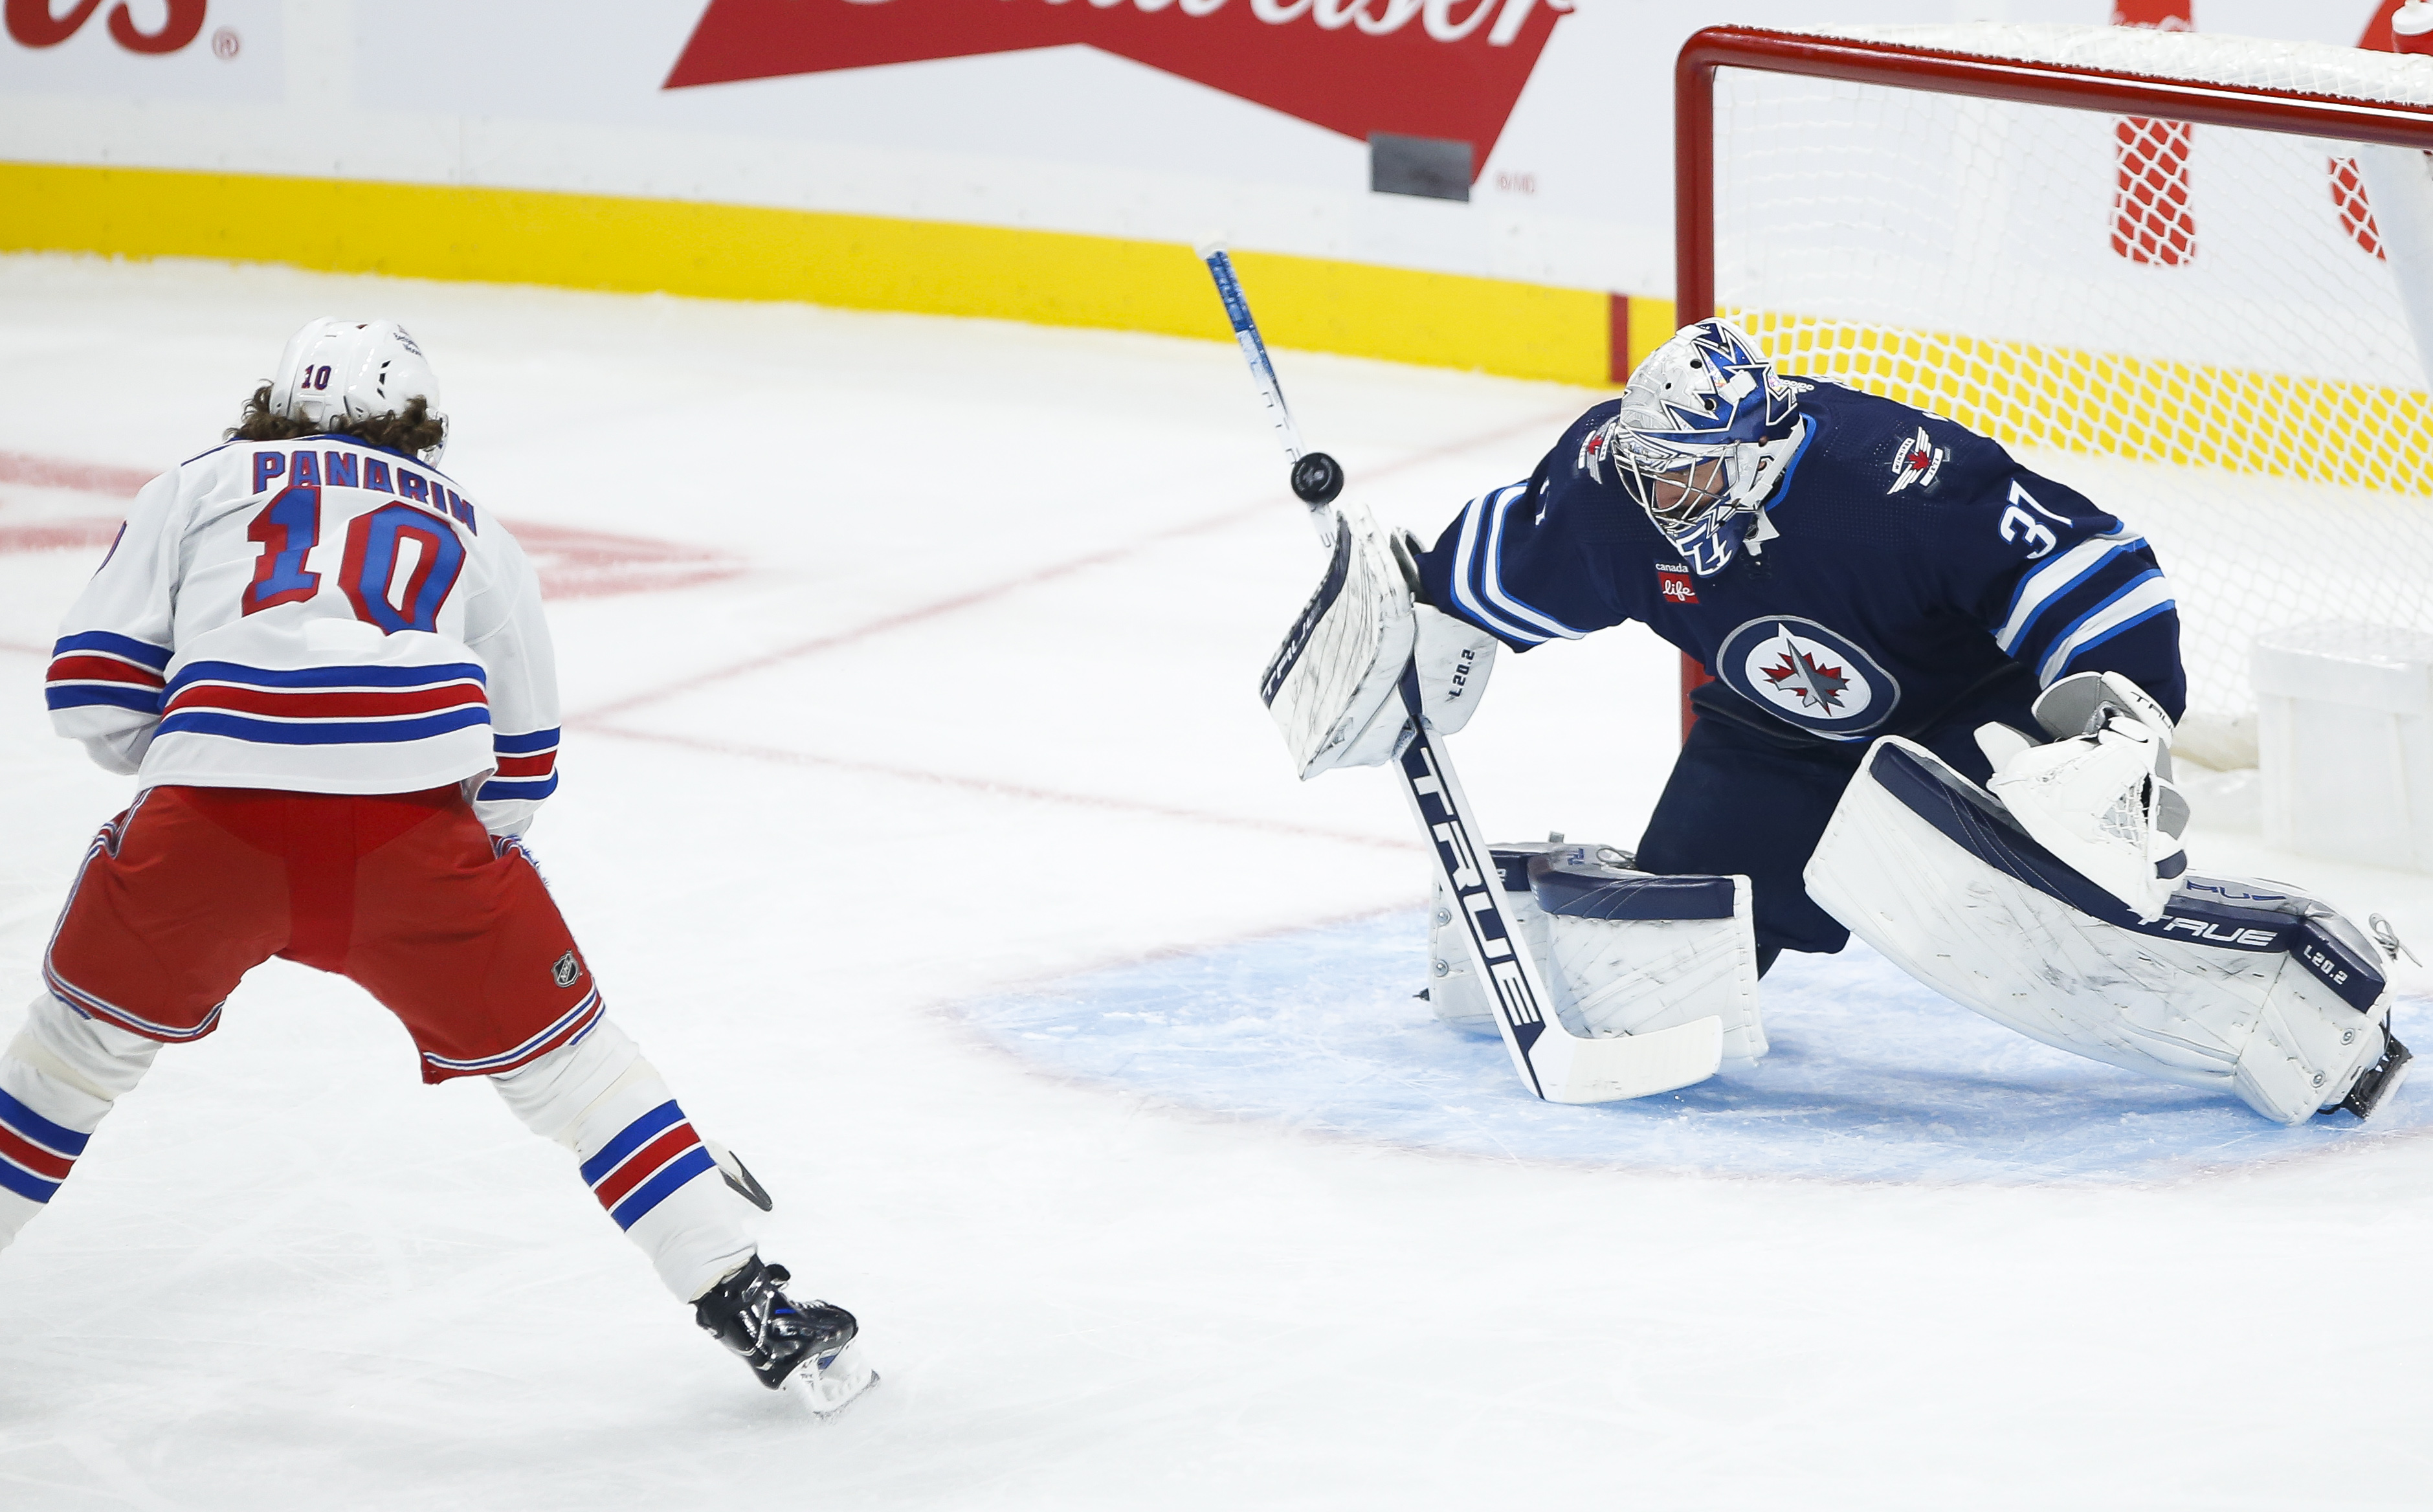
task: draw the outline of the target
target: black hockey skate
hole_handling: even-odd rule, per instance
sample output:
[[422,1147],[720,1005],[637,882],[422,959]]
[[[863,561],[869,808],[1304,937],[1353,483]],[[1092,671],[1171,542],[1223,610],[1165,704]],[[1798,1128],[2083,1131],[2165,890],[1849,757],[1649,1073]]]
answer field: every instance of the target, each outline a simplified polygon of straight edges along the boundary
[[2339,1106],[2362,1120],[2370,1118],[2406,1079],[2412,1053],[2386,1030],[2386,1048],[2380,1059],[2363,1072]]
[[766,1265],[756,1256],[696,1301],[696,1323],[745,1361],[759,1381],[774,1391],[792,1385],[816,1414],[825,1416],[844,1406],[877,1379],[849,1350],[858,1333],[858,1322],[848,1311],[821,1300],[795,1302],[782,1289],[791,1277],[782,1266]]

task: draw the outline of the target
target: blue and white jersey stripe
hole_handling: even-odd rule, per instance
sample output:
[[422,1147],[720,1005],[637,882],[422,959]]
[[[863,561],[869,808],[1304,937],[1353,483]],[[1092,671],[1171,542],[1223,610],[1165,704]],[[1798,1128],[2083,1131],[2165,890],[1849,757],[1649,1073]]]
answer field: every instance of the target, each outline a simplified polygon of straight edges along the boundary
[[2143,538],[2123,528],[2085,539],[2024,576],[2014,592],[2004,620],[1994,635],[1998,647],[2007,654],[2021,655],[2021,642],[2046,609],[2090,577],[2127,553],[2146,547]]
[[2143,538],[2124,527],[2090,536],[2022,575],[2012,594],[2004,620],[1994,633],[1997,646],[2034,669],[2040,685],[2049,686],[2067,673],[2071,663],[2094,649],[2176,608],[2173,592]]
[[1521,600],[1505,584],[1502,563],[1506,522],[1511,507],[1528,495],[1529,484],[1515,484],[1472,501],[1464,512],[1452,579],[1458,605],[1477,622],[1506,639],[1527,645],[1539,645],[1553,637],[1582,638],[1586,633]]
[[2167,579],[2158,569],[2148,569],[2060,630],[2046,656],[2036,665],[2039,683],[2048,687],[2060,678],[2074,659],[2119,635],[2175,609],[2175,600]]

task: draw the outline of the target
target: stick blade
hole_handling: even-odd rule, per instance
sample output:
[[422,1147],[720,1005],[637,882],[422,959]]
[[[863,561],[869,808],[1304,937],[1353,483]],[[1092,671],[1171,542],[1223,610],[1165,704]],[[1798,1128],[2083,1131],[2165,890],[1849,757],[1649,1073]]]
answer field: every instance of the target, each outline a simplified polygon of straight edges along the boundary
[[1546,1101],[1583,1104],[1635,1099],[1701,1082],[1718,1073],[1722,1058],[1722,1020],[1716,1016],[1648,1033],[1609,1038],[1576,1038],[1550,1028],[1531,1050]]

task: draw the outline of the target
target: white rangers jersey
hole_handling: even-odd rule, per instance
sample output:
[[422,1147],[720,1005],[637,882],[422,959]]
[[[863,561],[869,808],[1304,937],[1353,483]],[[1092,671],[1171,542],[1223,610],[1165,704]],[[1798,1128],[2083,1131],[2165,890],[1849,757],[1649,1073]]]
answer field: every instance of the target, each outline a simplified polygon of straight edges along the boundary
[[477,777],[485,808],[536,802],[553,790],[558,716],[553,660],[534,569],[512,536],[432,467],[340,433],[277,442],[230,442],[155,479],[141,491],[111,553],[63,620],[45,691],[56,729],[106,756],[141,754],[141,783],[347,793],[413,792]]

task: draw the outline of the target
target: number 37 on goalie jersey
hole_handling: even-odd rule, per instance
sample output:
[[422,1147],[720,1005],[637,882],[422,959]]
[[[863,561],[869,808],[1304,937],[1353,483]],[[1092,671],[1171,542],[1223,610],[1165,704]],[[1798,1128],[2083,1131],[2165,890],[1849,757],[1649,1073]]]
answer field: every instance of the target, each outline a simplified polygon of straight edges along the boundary
[[[404,501],[390,501],[345,520],[345,552],[337,572],[338,585],[357,619],[386,632],[435,630],[439,613],[465,566],[466,550],[451,522]],[[306,569],[307,558],[321,542],[325,519],[323,490],[318,484],[298,484],[281,489],[250,523],[246,535],[262,548],[253,576],[243,594],[242,613],[248,616],[281,604],[308,601],[321,592],[323,573]]]

